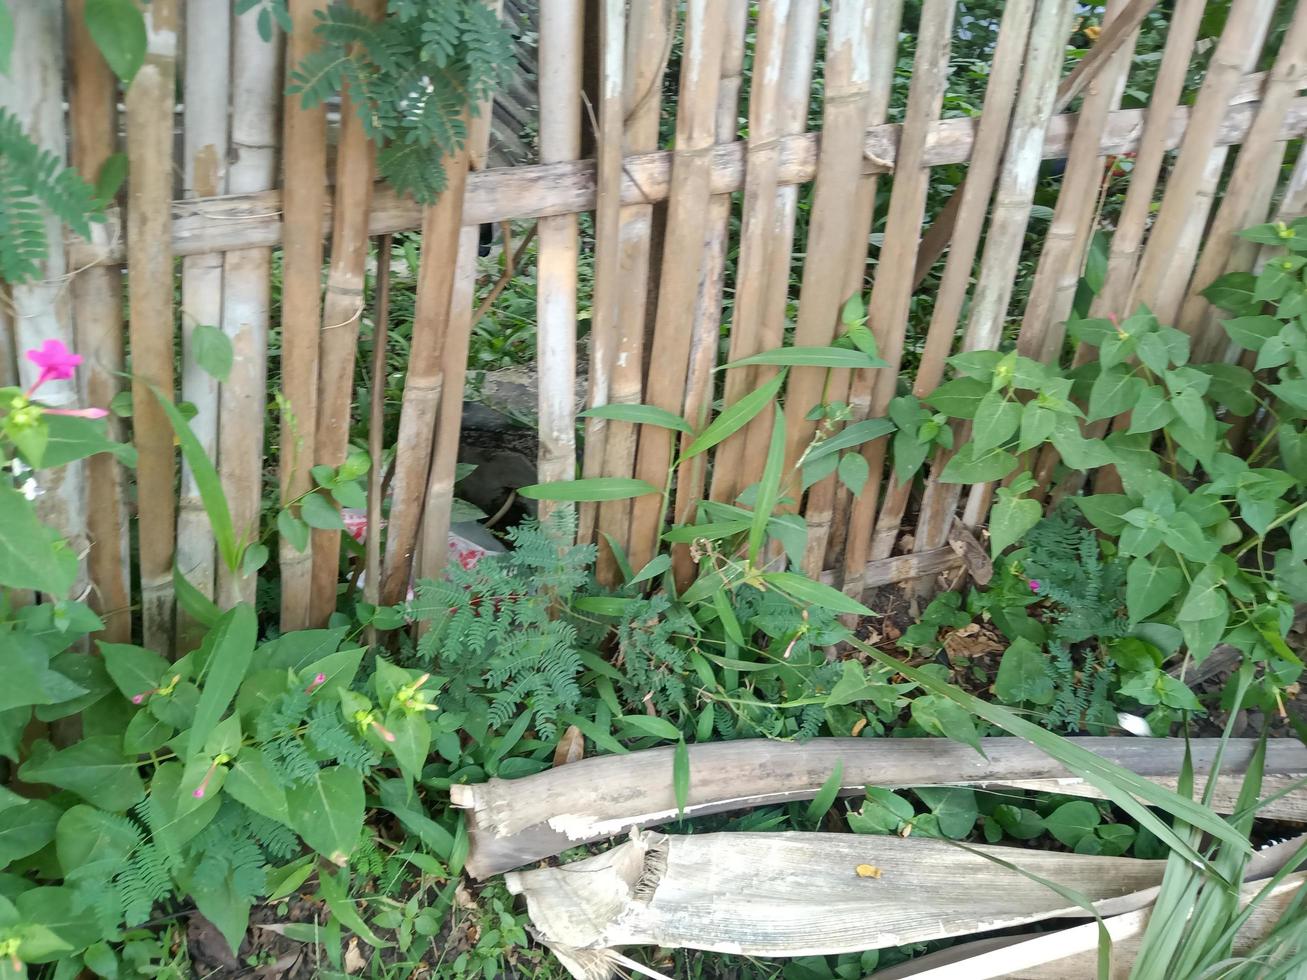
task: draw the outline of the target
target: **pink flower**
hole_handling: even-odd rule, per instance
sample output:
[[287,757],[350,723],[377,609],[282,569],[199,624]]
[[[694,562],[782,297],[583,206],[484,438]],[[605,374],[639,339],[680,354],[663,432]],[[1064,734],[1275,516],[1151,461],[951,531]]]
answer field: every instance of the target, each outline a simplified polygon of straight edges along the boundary
[[69,351],[61,341],[54,339],[46,340],[40,348],[28,350],[26,354],[27,359],[41,369],[41,373],[27,393],[29,397],[44,383],[51,380],[67,380],[73,377],[76,369],[82,362],[82,357]]
[[42,408],[43,414],[67,416],[90,419],[101,419],[108,416],[108,411],[100,408],[72,409],[60,409]]
[[384,741],[388,743],[392,743],[396,741],[396,736],[391,732],[373,719],[371,726]]
[[1041,583],[1037,580],[1033,579],[1029,581],[1029,587],[1031,591],[1036,593],[1040,591]]
[[326,681],[326,677],[325,673],[319,672],[305,689],[305,694],[311,694]]

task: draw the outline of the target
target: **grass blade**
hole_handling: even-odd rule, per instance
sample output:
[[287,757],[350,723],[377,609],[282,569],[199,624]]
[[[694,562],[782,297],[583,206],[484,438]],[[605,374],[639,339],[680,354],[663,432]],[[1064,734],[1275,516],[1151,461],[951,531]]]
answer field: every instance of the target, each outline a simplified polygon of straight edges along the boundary
[[740,429],[761,412],[764,407],[774,402],[785,379],[786,371],[782,370],[768,383],[744,396],[721,412],[690,444],[683,453],[680,462],[684,462],[718,444]]

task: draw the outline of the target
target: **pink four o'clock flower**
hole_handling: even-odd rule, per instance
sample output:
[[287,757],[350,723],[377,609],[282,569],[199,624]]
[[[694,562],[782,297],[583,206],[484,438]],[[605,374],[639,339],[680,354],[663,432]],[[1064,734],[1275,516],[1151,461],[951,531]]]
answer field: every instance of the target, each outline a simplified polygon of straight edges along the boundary
[[82,356],[72,352],[58,339],[51,339],[44,342],[40,348],[31,349],[26,352],[27,359],[41,369],[41,373],[26,394],[29,398],[43,383],[52,380],[67,380],[73,377],[76,369],[82,362]]
[[1029,587],[1032,592],[1038,593],[1041,587],[1041,583],[1035,579],[1031,579],[1029,582]]

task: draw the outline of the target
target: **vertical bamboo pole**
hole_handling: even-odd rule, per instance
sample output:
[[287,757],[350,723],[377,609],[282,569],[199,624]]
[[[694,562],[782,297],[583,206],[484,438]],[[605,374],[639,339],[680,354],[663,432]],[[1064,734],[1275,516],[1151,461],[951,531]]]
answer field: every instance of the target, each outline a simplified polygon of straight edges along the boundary
[[[390,286],[392,255],[392,237],[388,233],[378,239],[373,322],[373,343],[370,379],[370,402],[368,446],[372,464],[368,477],[367,528],[365,543],[365,566],[364,599],[375,606],[379,603],[382,568],[381,549],[382,494],[383,490],[382,461],[384,450],[384,411],[387,374],[387,345],[389,326]],[[370,623],[367,635],[369,646],[376,643],[376,627]]]
[[[715,134],[717,97],[727,6],[703,0],[689,0],[685,27],[675,149],[672,166],[672,181],[652,349],[652,362],[658,369],[649,373],[647,402],[676,414],[682,410],[694,314],[709,214],[711,157]],[[637,570],[653,558],[661,532],[662,496],[650,494],[633,500],[630,560]],[[671,460],[671,437],[667,432],[646,426],[640,434],[635,476],[660,487],[666,483]]]
[[[575,421],[575,380],[578,238],[576,214],[542,217],[538,223],[537,340],[539,391],[539,480],[546,481],[573,479],[576,471]],[[539,36],[540,162],[553,163],[576,159],[580,151],[580,99],[582,60],[582,3],[578,0],[541,0]],[[540,514],[546,518],[554,506],[541,502]]]
[[[912,81],[897,159],[885,235],[868,309],[878,348],[888,367],[874,372],[860,372],[851,389],[855,415],[862,418],[883,416],[894,391],[908,323],[912,276],[923,218],[930,173],[924,162],[925,139],[933,122],[938,120],[949,74],[948,65],[955,4],[950,0],[928,0],[923,4]],[[862,447],[871,474],[861,494],[853,496],[845,554],[843,589],[850,595],[860,595],[879,495],[886,440],[881,438]]]
[[[605,0],[591,13],[599,13],[598,117],[597,150],[597,193],[595,219],[594,297],[590,333],[589,406],[597,407],[608,403],[619,327],[621,284],[619,279],[623,126],[623,89],[625,50],[625,3],[621,0]],[[607,436],[607,422],[593,417],[586,422],[582,476],[593,477],[601,476]],[[598,504],[590,503],[581,505],[578,539],[584,543],[594,538],[598,515]]]
[[[1045,362],[1057,362],[1065,339],[1065,319],[1069,316],[1093,229],[1103,171],[1103,157],[1099,145],[1109,112],[1118,107],[1138,35],[1132,33],[1089,87],[1080,110],[1052,220],[1044,242],[1016,346],[1021,355]],[[1104,22],[1109,28],[1119,15],[1126,0],[1112,0],[1107,5]]]
[[[619,271],[624,288],[619,297],[618,333],[615,342],[609,401],[615,404],[638,404],[642,398],[646,312],[648,304],[654,207],[643,203],[623,206],[619,213]],[[662,81],[675,27],[676,5],[669,0],[651,0],[632,6],[628,13],[626,62],[628,66],[624,89],[625,122],[623,141],[626,155],[657,149]],[[609,536],[625,550],[629,547],[631,503],[626,499],[601,503],[599,510],[599,550],[597,576],[608,587],[617,584],[617,564],[607,540]],[[612,477],[630,477],[633,472],[638,440],[638,429],[631,423],[613,422],[608,423],[602,474]]]
[[[315,462],[336,468],[347,458],[354,385],[355,351],[364,304],[365,267],[369,251],[368,221],[372,198],[375,151],[357,107],[346,90],[341,101],[341,126],[336,161],[331,259],[325,291],[319,347],[318,408],[315,439]],[[311,549],[313,563],[310,623],[323,627],[336,608],[341,544],[339,531],[313,530]],[[354,0],[354,8],[373,21],[384,14],[383,0]]]
[[[87,534],[89,539],[88,570],[92,591],[89,601],[105,624],[103,639],[119,643],[131,641],[130,552],[122,467],[112,454],[100,454],[85,460]],[[85,180],[93,182],[105,161],[118,150],[118,83],[85,26],[84,0],[69,0],[66,19],[69,36],[69,113],[72,161]],[[71,290],[77,351],[85,358],[79,375],[84,405],[106,407],[121,388],[120,374],[123,370],[122,271],[119,266],[94,266],[84,270],[72,281]],[[122,426],[115,415],[106,420],[111,438],[122,439]]]
[[1230,268],[1239,230],[1265,217],[1270,198],[1267,190],[1274,187],[1284,148],[1276,139],[1289,106],[1307,76],[1307,3],[1299,2],[1262,93],[1261,104],[1250,131],[1240,147],[1234,169],[1208,233],[1177,326],[1192,335],[1194,360],[1207,360],[1219,354],[1225,334],[1217,322],[1211,305],[1200,293]]
[[[225,5],[199,0],[186,0],[183,119],[183,196],[189,198],[218,196],[226,192],[231,12]],[[210,460],[217,456],[219,417],[219,382],[198,363],[194,339],[196,327],[221,323],[224,255],[215,252],[182,258],[182,398],[197,408],[190,426]],[[215,541],[192,470],[183,459],[177,518],[177,566],[182,575],[206,597],[213,598],[215,585]],[[179,609],[179,629],[186,628],[188,617]]]
[[[420,577],[431,578],[440,574],[446,563],[461,430],[463,403],[478,266],[479,228],[471,224],[460,231],[455,282],[451,296],[450,327],[443,355],[443,382],[426,503],[424,510],[419,570]],[[481,170],[486,166],[493,119],[493,100],[485,100],[478,108],[467,137],[471,169]],[[499,14],[502,8],[502,0],[490,0],[489,5]],[[515,256],[505,254],[506,268],[511,268]]]
[[[759,7],[749,106],[749,135],[746,151],[745,180],[737,271],[729,339],[728,359],[734,361],[761,351],[769,276],[773,270],[772,249],[781,247],[774,235],[774,216],[778,195],[779,139],[783,131],[781,114],[782,74],[791,9],[789,0],[780,0]],[[744,460],[748,429],[741,429],[715,448],[712,496],[717,500],[732,502],[744,487]],[[742,368],[727,370],[724,388],[724,405],[729,405],[757,386],[758,368]]]
[[[1031,29],[1036,0],[1012,0],[1004,8],[977,133],[966,176],[957,196],[957,211],[952,226],[952,241],[935,301],[920,364],[913,382],[913,394],[920,399],[931,393],[940,383],[953,342],[970,283],[988,208],[1004,152],[1008,128]],[[887,474],[887,488],[871,549],[872,560],[891,555],[914,480],[899,480],[891,465]]]
[[[224,255],[222,313],[222,328],[232,345],[233,364],[227,380],[220,388],[219,473],[237,534],[250,541],[258,537],[263,485],[264,439],[272,257],[272,248],[258,247],[229,251]],[[235,18],[233,44],[231,147],[227,189],[234,194],[271,190],[276,181],[278,110],[281,91],[280,58],[284,38],[276,27],[271,42],[261,40],[253,13]],[[217,600],[222,607],[255,600],[256,574],[244,576],[220,563],[217,570]]]
[[[697,431],[706,424],[714,393],[714,369],[721,340],[722,303],[733,195],[719,194],[711,198],[703,271],[693,324],[683,415]],[[722,144],[734,142],[739,130],[739,97],[742,78],[749,4],[746,0],[729,0],[717,103],[716,142]],[[674,518],[676,523],[692,522],[699,499],[703,496],[707,465],[707,454],[701,454],[678,467]],[[685,588],[694,578],[697,570],[686,545],[676,545],[672,550],[675,578],[679,589]],[[691,438],[687,435],[681,441],[683,449]]]
[[171,204],[173,192],[173,118],[178,18],[178,0],[155,0],[143,6],[148,32],[147,58],[126,93],[129,206],[127,214],[127,243],[134,442],[138,451],[137,481],[139,554],[144,645],[163,654],[173,653],[173,589],[171,576],[174,556],[175,509],[174,482],[176,467],[173,431],[151,388],[168,400],[174,397],[173,258],[171,244]]
[[[283,145],[288,151],[283,158],[283,280],[281,311],[281,379],[285,403],[280,424],[279,477],[283,501],[294,501],[314,488],[310,473],[315,458],[319,341],[321,318],[323,243],[321,225],[326,203],[326,106],[306,110],[299,94],[286,96],[283,114]],[[306,627],[310,621],[313,565],[311,548],[301,553],[285,538],[280,541],[281,604],[280,627],[284,631]],[[287,75],[319,45],[315,36],[316,12],[326,8],[327,0],[289,0],[293,27],[287,47]]]
[[1234,0],[1223,33],[1212,55],[1161,204],[1140,261],[1128,308],[1144,303],[1164,322],[1172,322],[1177,313],[1187,285],[1198,233],[1205,222],[1212,192],[1227,150],[1216,145],[1217,130],[1242,75],[1253,68],[1265,37],[1276,0]]
[[[865,127],[882,125],[886,120],[897,61],[897,45],[904,0],[878,0],[871,30],[869,92]],[[809,536],[803,564],[805,573],[815,577],[824,570],[828,552],[842,557],[842,535],[839,541],[832,535],[837,501],[847,491],[834,473],[810,488],[805,511]],[[846,263],[844,293],[845,297],[864,292],[870,239],[876,208],[879,173],[875,170],[858,176],[851,222],[857,234]],[[850,371],[834,371],[831,375],[827,401],[846,402],[851,380]],[[847,508],[843,508],[841,516],[847,518]]]
[[470,149],[466,146],[444,162],[448,184],[434,205],[425,208],[422,227],[422,250],[417,287],[417,302],[397,440],[392,510],[390,514],[381,587],[381,601],[387,605],[402,601],[407,595],[429,481],[437,414],[442,398],[444,351],[449,332]]
[[[993,209],[962,349],[966,351],[998,348],[1000,342],[1040,166],[1041,149],[1054,105],[1055,84],[1064,58],[1066,36],[1074,6],[1063,0],[1039,0],[1031,33],[1025,67],[1009,133],[1008,144],[995,192]],[[920,551],[942,546],[951,527],[960,491],[959,486],[940,483],[938,477],[947,459],[941,452],[934,462],[923,500],[914,549]]]

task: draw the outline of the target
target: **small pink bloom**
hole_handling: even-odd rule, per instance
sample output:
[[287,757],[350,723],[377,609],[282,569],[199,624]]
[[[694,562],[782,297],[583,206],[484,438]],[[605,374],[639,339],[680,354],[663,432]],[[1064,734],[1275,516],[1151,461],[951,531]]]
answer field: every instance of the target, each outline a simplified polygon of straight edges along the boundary
[[218,759],[215,759],[211,764],[202,780],[192,794],[194,798],[202,798],[206,795],[207,787],[215,773],[219,764]]
[[371,724],[381,738],[388,743],[392,743],[396,741],[396,736],[374,720]]
[[325,673],[319,672],[313,679],[304,692],[310,694],[325,682],[326,678]]
[[41,369],[41,373],[28,392],[28,396],[48,380],[67,380],[73,377],[76,369],[82,362],[82,356],[73,353],[59,340],[52,339],[47,341],[39,348],[26,351],[26,358]]
[[136,694],[131,699],[132,703],[137,705],[141,704],[144,700],[145,696],[144,694]]
[[101,419],[108,416],[108,411],[100,408],[70,409],[59,409],[43,408],[44,414],[66,416],[91,419]]
[[192,794],[194,798],[203,798],[205,794],[205,788],[202,784],[194,790]]
[[1033,579],[1029,581],[1029,587],[1031,591],[1036,593],[1040,591],[1041,583],[1037,580]]

